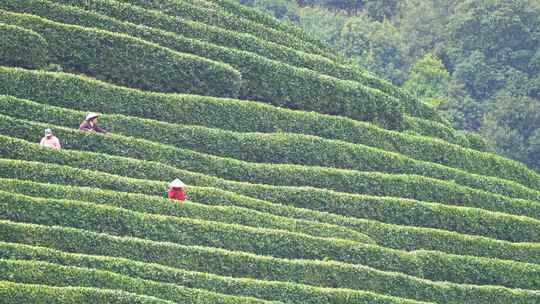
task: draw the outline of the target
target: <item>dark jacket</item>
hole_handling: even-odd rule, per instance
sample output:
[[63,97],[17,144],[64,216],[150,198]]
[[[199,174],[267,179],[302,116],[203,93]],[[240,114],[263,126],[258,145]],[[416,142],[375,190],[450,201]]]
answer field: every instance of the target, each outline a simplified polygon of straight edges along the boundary
[[85,120],[80,125],[79,129],[85,131],[94,131],[100,133],[107,133],[107,131],[95,125],[92,126],[89,122]]

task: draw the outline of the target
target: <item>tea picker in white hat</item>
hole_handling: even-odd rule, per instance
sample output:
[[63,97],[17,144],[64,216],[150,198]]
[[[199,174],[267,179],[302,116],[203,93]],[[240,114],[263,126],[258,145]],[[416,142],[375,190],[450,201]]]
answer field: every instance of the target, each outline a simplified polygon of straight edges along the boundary
[[61,146],[59,140],[56,136],[54,136],[52,131],[50,128],[46,128],[44,132],[44,137],[41,139],[40,144],[41,147],[50,148],[52,148],[58,150],[62,147]]
[[98,126],[98,120],[99,114],[93,113],[88,113],[85,119],[80,125],[79,129],[85,131],[94,131],[100,133],[108,133],[103,129]]
[[186,199],[186,194],[185,190],[186,186],[181,180],[177,178],[170,183],[169,184],[168,197],[169,199],[173,199],[183,201]]

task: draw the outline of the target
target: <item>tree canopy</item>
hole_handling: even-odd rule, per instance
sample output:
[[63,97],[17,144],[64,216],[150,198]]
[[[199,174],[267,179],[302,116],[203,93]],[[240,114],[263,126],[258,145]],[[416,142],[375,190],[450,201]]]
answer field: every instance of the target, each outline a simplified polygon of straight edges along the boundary
[[253,5],[267,9],[278,3],[282,10],[268,9],[278,17],[285,16],[332,45],[342,53],[345,61],[356,65],[409,90],[428,103],[438,107],[460,130],[479,132],[493,143],[498,152],[526,163],[540,171],[540,121],[533,115],[522,111],[538,111],[540,100],[540,0],[297,0],[251,0],[258,2]]

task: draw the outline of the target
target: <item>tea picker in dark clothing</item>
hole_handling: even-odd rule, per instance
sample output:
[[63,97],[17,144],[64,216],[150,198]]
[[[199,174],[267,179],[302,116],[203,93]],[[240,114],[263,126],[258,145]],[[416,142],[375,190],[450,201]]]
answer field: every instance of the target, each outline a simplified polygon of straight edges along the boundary
[[85,131],[94,131],[100,133],[107,133],[107,131],[103,129],[98,126],[98,119],[99,115],[95,113],[89,113],[86,117],[86,118],[80,125],[79,129]]

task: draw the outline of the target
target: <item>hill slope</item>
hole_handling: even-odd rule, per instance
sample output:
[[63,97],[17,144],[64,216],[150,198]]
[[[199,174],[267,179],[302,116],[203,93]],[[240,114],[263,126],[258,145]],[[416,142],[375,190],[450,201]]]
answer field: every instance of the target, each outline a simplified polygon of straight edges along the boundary
[[[8,0],[0,2],[0,226],[0,291],[7,304],[48,300],[57,303],[517,303],[540,303],[540,176],[523,165],[488,152],[481,140],[454,131],[435,111],[406,92],[353,67],[340,64],[325,45],[291,25],[227,0],[91,1]],[[178,177],[188,184],[188,201],[181,203],[165,199],[167,182]],[[78,131],[77,126],[88,112],[101,112],[100,123],[109,134]],[[60,151],[45,149],[36,144],[45,128],[52,128],[63,144]]]

